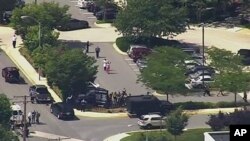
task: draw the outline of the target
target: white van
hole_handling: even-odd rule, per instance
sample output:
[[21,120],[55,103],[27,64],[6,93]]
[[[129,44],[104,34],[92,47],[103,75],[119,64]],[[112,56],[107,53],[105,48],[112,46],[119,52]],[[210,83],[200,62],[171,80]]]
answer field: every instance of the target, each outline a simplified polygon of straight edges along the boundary
[[11,105],[12,114],[10,120],[13,124],[17,125],[21,125],[23,122],[23,113],[21,109],[21,106],[17,104],[12,104],[14,105]]

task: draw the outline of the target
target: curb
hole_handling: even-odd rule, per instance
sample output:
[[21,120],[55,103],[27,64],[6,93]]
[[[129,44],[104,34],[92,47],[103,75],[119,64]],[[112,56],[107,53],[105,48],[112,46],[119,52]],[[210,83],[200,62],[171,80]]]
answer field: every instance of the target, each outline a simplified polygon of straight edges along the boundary
[[113,47],[119,54],[123,55],[127,55],[127,53],[120,50],[116,44],[115,42],[113,45]]
[[104,141],[119,141],[124,138],[129,136],[131,135],[127,134],[132,132],[124,132],[126,133],[121,133],[108,137],[103,140]]

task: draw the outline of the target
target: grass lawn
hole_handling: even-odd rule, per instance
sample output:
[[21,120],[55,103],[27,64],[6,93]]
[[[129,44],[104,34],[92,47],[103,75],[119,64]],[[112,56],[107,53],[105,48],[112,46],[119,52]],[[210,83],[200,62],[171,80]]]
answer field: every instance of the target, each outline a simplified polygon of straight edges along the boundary
[[[130,133],[131,136],[129,136],[125,138],[124,138],[120,141],[145,141],[147,134],[148,136],[148,141],[174,141],[174,136],[173,136],[168,132],[166,130],[162,130],[162,132],[158,131],[146,132],[138,132]],[[207,128],[202,128],[198,129],[191,129],[183,132],[185,133],[181,134],[183,135],[177,136],[176,141],[202,141],[204,140],[204,136],[203,133],[206,132],[211,131],[211,129]]]

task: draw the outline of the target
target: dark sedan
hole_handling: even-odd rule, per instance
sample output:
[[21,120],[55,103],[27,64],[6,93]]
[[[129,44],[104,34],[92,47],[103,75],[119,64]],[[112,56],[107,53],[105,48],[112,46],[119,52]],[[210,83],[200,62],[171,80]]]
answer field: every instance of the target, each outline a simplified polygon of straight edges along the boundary
[[71,20],[67,23],[63,25],[57,26],[57,29],[60,31],[66,31],[75,30],[89,28],[89,23],[87,21],[75,19],[69,19]]
[[59,103],[55,103],[51,104],[50,111],[53,114],[59,119],[74,119],[75,116],[74,111],[71,105],[61,102],[57,102]]

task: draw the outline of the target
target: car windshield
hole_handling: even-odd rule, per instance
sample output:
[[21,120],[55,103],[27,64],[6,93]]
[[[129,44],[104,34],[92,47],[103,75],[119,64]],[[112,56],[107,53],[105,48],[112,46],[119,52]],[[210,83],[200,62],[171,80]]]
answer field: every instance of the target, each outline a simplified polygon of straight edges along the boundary
[[47,88],[37,88],[36,91],[41,94],[47,94],[48,92]]
[[22,113],[22,111],[18,110],[20,111],[12,111],[12,115],[21,115]]
[[197,81],[201,78],[199,77],[198,77],[193,80]]
[[12,70],[14,71],[10,71],[10,74],[16,77],[17,77],[19,76],[19,72],[16,70]]

